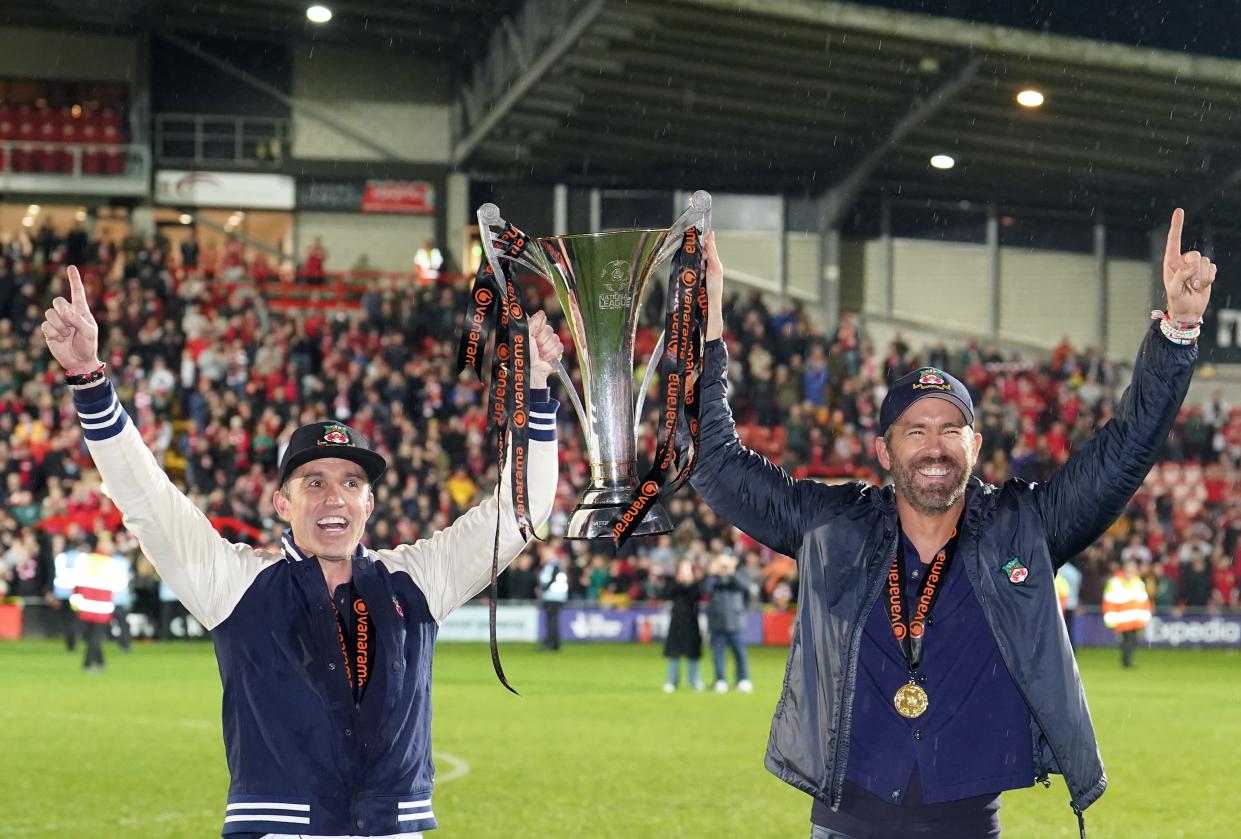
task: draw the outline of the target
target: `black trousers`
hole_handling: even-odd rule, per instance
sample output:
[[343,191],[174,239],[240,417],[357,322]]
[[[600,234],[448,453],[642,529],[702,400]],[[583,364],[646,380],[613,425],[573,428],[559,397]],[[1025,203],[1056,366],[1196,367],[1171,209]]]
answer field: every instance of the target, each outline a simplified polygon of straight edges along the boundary
[[1120,631],[1120,644],[1123,667],[1129,668],[1133,666],[1133,659],[1138,643],[1138,637],[1140,630]]
[[545,618],[545,634],[542,647],[549,650],[560,650],[560,638],[559,615],[564,604],[560,602],[552,602],[544,601],[543,605]]
[[72,609],[68,600],[59,600],[64,640],[67,652],[75,651],[79,630],[79,618],[77,613]]
[[109,627],[109,623],[101,623],[82,620],[81,627],[86,646],[86,653],[83,666],[87,669],[93,665],[103,668],[104,664],[103,649],[103,641]]
[[118,633],[116,639],[120,648],[125,652],[129,651],[132,641],[132,637],[127,618],[128,616],[128,609],[117,606],[113,615],[113,623],[117,625]]

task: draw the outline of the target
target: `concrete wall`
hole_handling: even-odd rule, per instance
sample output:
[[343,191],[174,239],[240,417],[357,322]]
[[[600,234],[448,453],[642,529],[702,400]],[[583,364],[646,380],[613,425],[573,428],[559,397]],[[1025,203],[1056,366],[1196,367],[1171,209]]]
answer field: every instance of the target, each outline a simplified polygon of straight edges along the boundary
[[[450,156],[452,71],[448,63],[437,59],[400,56],[337,46],[301,44],[294,49],[292,134],[294,157],[354,161],[389,159],[419,162],[447,162]],[[345,124],[381,148],[373,148],[333,126],[330,121]]]
[[[1000,337],[1026,346],[1052,348],[1066,335],[1077,346],[1098,346],[1100,309],[1094,256],[1045,250],[1004,247],[999,252]],[[892,239],[893,298],[892,315],[895,319],[951,334],[988,337],[991,307],[987,250],[984,245],[910,239]],[[1130,358],[1148,324],[1151,267],[1143,260],[1111,259],[1107,265],[1107,330],[1105,352],[1115,360]],[[860,245],[863,253],[864,313],[881,317],[885,311],[883,241],[869,239]]]

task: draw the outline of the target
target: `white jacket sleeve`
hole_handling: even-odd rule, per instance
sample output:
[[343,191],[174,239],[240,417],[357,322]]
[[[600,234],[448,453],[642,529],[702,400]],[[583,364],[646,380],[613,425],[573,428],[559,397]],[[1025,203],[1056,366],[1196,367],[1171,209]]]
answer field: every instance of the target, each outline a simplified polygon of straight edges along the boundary
[[[491,496],[461,516],[450,526],[419,542],[374,552],[392,572],[402,571],[408,574],[426,597],[431,614],[440,623],[453,610],[470,599],[489,583],[499,508],[499,566],[506,568],[526,546],[517,526],[513,506],[510,472],[507,462],[503,471],[504,479]],[[528,484],[531,521],[537,530],[550,516],[558,479],[558,450],[555,435],[555,412],[559,403],[553,401],[531,404]]]
[[90,453],[103,479],[105,490],[121,511],[125,527],[136,536],[145,555],[191,613],[208,629],[215,627],[228,616],[261,570],[281,558],[279,554],[228,542],[212,526],[203,512],[173,485],[154,458],[120,404],[109,382],[76,393],[75,403]]

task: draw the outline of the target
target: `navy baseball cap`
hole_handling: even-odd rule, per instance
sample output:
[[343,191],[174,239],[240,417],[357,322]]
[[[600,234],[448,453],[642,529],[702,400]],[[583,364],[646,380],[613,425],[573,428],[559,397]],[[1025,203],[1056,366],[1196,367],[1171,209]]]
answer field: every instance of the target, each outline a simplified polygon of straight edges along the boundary
[[880,408],[878,432],[882,437],[891,425],[913,404],[922,398],[933,397],[946,400],[961,410],[968,425],[972,426],[975,419],[972,398],[963,383],[945,371],[930,367],[923,367],[905,375],[890,386]]
[[284,485],[292,471],[302,464],[321,458],[339,458],[351,461],[362,467],[373,486],[386,471],[387,463],[383,456],[372,450],[365,436],[347,426],[336,422],[316,422],[298,428],[293,434],[279,465],[279,486]]

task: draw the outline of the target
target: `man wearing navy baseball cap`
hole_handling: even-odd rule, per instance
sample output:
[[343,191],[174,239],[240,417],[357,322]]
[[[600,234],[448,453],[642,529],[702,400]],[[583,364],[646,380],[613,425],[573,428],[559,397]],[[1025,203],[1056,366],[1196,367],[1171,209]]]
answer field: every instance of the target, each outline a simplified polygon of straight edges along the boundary
[[[432,657],[440,622],[488,583],[494,550],[503,568],[524,548],[527,539],[516,525],[511,480],[443,530],[410,544],[370,549],[362,541],[375,502],[372,490],[388,464],[359,432],[339,422],[315,422],[295,430],[281,458],[273,508],[289,525],[277,551],[228,542],[217,533],[202,511],[171,482],[126,414],[98,359],[98,332],[78,270],[67,269],[72,299],[56,298],[42,328],[50,350],[64,368],[90,454],[142,550],[193,615],[212,633],[223,687],[223,733],[231,779],[222,834],[230,839],[281,839],[304,836],[357,837],[417,836],[438,826],[432,807],[434,773],[430,739]],[[529,317],[529,509],[536,528],[550,515],[558,474],[554,402],[545,385],[563,347],[541,312]]]
[[1196,340],[1216,269],[1202,254],[1179,250],[1183,211],[1175,211],[1169,231],[1163,271],[1168,311],[1146,333],[1129,386],[1109,422],[1043,485],[1011,480],[996,487],[971,476],[983,441],[974,429],[974,403],[963,384],[943,370],[923,366],[893,383],[881,404],[875,454],[894,482],[881,488],[857,482],[831,486],[793,477],[740,443],[727,400],[727,353],[722,338],[723,271],[711,236],[707,236],[708,342],[703,361],[699,453],[692,484],[716,512],[764,545],[799,560],[799,606],[782,693],[770,732],[765,766],[784,781],[812,796],[811,839],[903,839],[914,836],[989,839],[1000,836],[1000,793],[1062,774],[1084,836],[1083,811],[1103,794],[1107,781],[1055,589],[1056,569],[1099,537],[1124,508],[1147,474],[1186,394],[1197,355]]
[[[911,508],[928,515],[936,515],[950,509],[962,496],[977,460],[982,441],[981,435],[972,432],[974,413],[972,398],[963,383],[944,371],[929,367],[916,370],[902,377],[891,385],[880,407],[877,452],[881,465],[890,472],[898,496],[906,499]],[[926,447],[926,442],[939,432],[970,442],[962,447]]]

